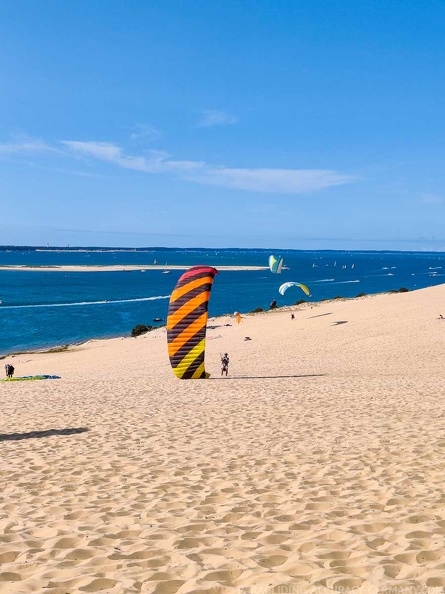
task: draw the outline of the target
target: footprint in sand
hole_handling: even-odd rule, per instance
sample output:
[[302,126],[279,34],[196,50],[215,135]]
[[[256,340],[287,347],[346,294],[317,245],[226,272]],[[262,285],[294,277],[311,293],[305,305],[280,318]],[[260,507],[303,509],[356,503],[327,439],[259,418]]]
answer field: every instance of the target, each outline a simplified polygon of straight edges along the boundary
[[281,544],[286,541],[289,540],[289,535],[272,534],[268,535],[267,535],[262,538],[260,538],[260,541],[266,544],[278,545]]
[[426,580],[426,584],[424,584],[428,587],[437,588],[443,586],[445,586],[445,577],[431,577]]
[[155,594],[175,594],[179,589],[185,582],[181,580],[169,580],[159,584],[154,590]]
[[80,591],[85,592],[99,592],[104,590],[108,590],[113,589],[117,582],[115,580],[107,578],[95,578],[88,584],[79,588]]
[[0,563],[13,563],[16,559],[21,553],[22,552],[16,551],[6,551],[8,552],[1,553],[0,556]]
[[235,569],[231,570],[223,570],[210,572],[204,576],[205,580],[217,582],[219,584],[232,585],[234,581],[240,577],[244,570],[240,569]]
[[416,560],[419,564],[427,562],[441,560],[445,556],[445,552],[436,550],[436,551],[432,550],[434,551],[422,551],[417,555]]
[[287,561],[288,557],[281,555],[271,555],[273,556],[266,557],[259,560],[258,563],[263,567],[265,567],[270,568],[279,566],[283,564]]
[[394,579],[399,575],[402,569],[402,565],[395,563],[393,564],[386,564],[382,566],[382,567],[384,571],[384,575],[387,577]]
[[75,549],[70,551],[65,555],[64,559],[71,560],[81,560],[90,559],[94,557],[98,554],[98,550],[94,551],[90,549]]
[[22,580],[22,576],[20,574],[12,572],[3,572],[1,573],[0,574],[0,582],[11,582],[20,581]]
[[347,591],[353,589],[358,588],[364,583],[364,579],[357,577],[347,578],[341,579],[337,581],[327,580],[328,586],[336,590],[343,591]]

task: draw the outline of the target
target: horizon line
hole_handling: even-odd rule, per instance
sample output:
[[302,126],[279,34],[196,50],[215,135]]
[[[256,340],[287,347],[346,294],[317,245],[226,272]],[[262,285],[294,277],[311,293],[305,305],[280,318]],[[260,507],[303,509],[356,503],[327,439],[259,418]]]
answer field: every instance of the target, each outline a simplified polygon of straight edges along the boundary
[[[53,246],[31,245],[8,244],[6,245],[0,245],[0,251],[22,251],[26,250],[41,251],[63,251],[67,252],[80,251],[126,251],[137,252],[170,251],[195,251],[199,250],[212,251],[262,251],[266,252],[277,251],[310,252],[392,252],[425,253],[431,252],[438,253],[445,253],[445,249],[438,250],[392,249],[369,249],[357,248],[351,249],[319,248],[310,249],[298,248],[266,247],[206,247],[202,246],[188,247],[151,246],[139,247],[123,246],[125,247],[92,245],[84,246]],[[445,240],[399,240],[404,242],[413,241],[445,241]],[[397,240],[383,240],[386,241],[399,241]]]

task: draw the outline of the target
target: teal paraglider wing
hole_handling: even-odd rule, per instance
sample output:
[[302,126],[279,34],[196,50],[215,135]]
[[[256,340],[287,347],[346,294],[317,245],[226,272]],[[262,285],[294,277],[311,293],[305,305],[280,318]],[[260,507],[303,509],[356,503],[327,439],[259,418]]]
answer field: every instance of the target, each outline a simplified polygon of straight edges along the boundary
[[272,273],[277,273],[277,274],[281,273],[282,268],[283,264],[283,258],[277,258],[273,255],[272,254],[269,258],[269,267]]

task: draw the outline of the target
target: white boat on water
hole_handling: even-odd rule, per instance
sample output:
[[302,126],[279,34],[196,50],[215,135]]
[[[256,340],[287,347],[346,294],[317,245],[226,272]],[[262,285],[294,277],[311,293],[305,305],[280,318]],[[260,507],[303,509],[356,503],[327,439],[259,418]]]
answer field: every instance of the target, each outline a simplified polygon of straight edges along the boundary
[[[166,268],[161,272],[164,274],[169,274],[170,272],[170,270]],[[167,265],[167,261],[165,265],[166,267]]]

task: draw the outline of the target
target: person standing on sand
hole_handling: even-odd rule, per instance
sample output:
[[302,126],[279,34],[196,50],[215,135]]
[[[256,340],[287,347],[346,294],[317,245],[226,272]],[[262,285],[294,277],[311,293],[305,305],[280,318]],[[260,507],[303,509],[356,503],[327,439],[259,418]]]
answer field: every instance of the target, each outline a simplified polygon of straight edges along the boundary
[[229,358],[228,353],[225,353],[221,358],[221,375],[222,375],[225,373],[226,377],[228,374]]
[[6,377],[10,380],[13,376],[15,370],[13,366],[9,364],[7,364],[5,365]]
[[292,312],[291,316],[291,320],[294,320],[295,318],[295,316]]

